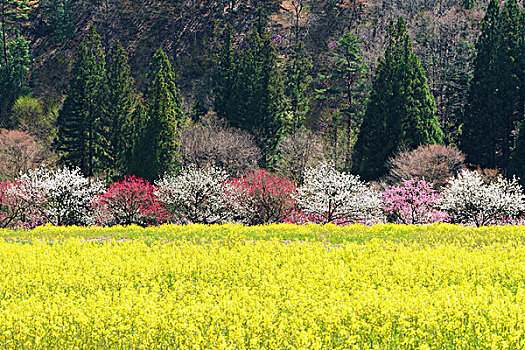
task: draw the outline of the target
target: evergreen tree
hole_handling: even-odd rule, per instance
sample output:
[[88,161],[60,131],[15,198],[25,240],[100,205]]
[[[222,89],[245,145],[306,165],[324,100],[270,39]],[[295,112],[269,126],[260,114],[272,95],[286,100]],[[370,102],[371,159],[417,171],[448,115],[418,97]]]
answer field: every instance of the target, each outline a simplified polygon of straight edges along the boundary
[[309,74],[312,67],[312,63],[307,53],[303,42],[299,40],[292,50],[285,72],[285,94],[288,104],[286,125],[288,133],[293,133],[299,129],[304,125],[309,109],[309,99],[307,94],[308,88],[313,78]]
[[76,30],[75,23],[76,17],[74,0],[40,0],[39,5],[40,12],[43,13],[43,18],[41,26],[38,29],[39,32],[52,36],[53,40],[60,43],[65,43],[66,40],[74,38],[76,34]]
[[138,121],[140,134],[136,135],[131,173],[152,182],[158,179],[166,172],[175,168],[178,153],[179,133],[179,128],[182,121],[182,114],[180,97],[175,82],[175,74],[167,56],[160,48],[155,55],[148,76],[149,83],[145,96],[145,115],[140,111],[138,117],[144,121]]
[[519,59],[520,53],[520,10],[516,0],[507,1],[502,11],[497,0],[491,0],[483,21],[481,34],[476,44],[477,54],[474,64],[474,75],[471,83],[463,120],[461,147],[466,154],[469,163],[489,168],[497,168],[507,171],[509,167],[511,152],[514,142],[512,135],[519,121],[523,115],[523,80],[519,81],[524,69]]
[[7,31],[17,24],[28,19],[28,13],[38,4],[38,0],[0,0],[0,29],[2,33],[3,55],[4,64],[9,72],[10,67],[8,51],[8,44]]
[[359,174],[366,180],[371,180],[379,178],[387,173],[387,161],[401,148],[414,149],[423,144],[442,143],[443,135],[435,114],[436,107],[434,99],[430,92],[424,71],[419,60],[413,51],[411,40],[407,32],[405,22],[400,18],[395,25],[392,20],[389,26],[385,56],[380,60],[375,73],[370,100],[363,121],[354,150],[353,172]]
[[[31,65],[31,60],[28,41],[19,35],[16,39],[10,40],[7,44],[7,61],[0,60],[0,126],[9,128],[13,126],[9,124],[8,114],[18,97],[29,94],[30,92],[27,76]],[[5,64],[9,61],[9,67]]]
[[223,43],[221,47],[219,55],[217,59],[218,63],[217,72],[215,78],[215,92],[214,109],[220,117],[225,117],[235,113],[235,108],[236,104],[233,98],[236,76],[236,70],[233,43],[233,27],[228,22],[223,32]]
[[247,41],[241,43],[235,53],[231,41],[231,35],[226,30],[225,41],[219,61],[219,84],[224,83],[224,87],[217,88],[215,104],[219,117],[226,119],[233,126],[247,131],[253,134],[263,152],[263,166],[267,166],[272,164],[277,145],[282,135],[283,129],[284,95],[280,73],[277,66],[276,55],[272,40],[263,21],[254,28]]
[[92,25],[88,35],[78,48],[66,99],[57,119],[57,138],[56,145],[58,150],[61,154],[60,159],[61,163],[79,167],[85,176],[92,176],[98,171],[103,170],[103,161],[106,156],[107,142],[103,134],[104,112],[102,106],[104,106],[104,96],[107,90],[105,75],[105,59],[100,38]]
[[520,97],[519,105],[522,107],[521,112],[521,117],[516,137],[515,146],[512,153],[511,168],[511,172],[519,177],[522,184],[525,185],[525,106],[525,60],[525,9],[521,12],[520,29],[520,34],[518,40],[518,55],[517,59],[519,67],[521,67],[521,71],[518,72],[518,80],[522,83],[519,87]]
[[113,45],[107,57],[107,91],[105,95],[105,111],[104,121],[106,137],[109,143],[107,151],[108,155],[106,166],[107,171],[112,175],[121,175],[125,169],[125,151],[131,147],[130,118],[136,99],[133,87],[133,80],[130,76],[130,68],[128,62],[128,55],[118,40]]
[[[363,63],[363,59],[360,48],[361,42],[359,38],[347,30],[337,42],[331,43],[332,51],[335,62],[330,74],[319,76],[328,83],[326,88],[318,90],[319,96],[328,101],[328,106],[332,109],[331,146],[331,151],[334,164],[344,169],[349,171],[351,164],[351,155],[356,133],[363,117],[363,112],[360,107],[365,104],[365,82],[367,65]],[[342,158],[341,163],[338,159]]]

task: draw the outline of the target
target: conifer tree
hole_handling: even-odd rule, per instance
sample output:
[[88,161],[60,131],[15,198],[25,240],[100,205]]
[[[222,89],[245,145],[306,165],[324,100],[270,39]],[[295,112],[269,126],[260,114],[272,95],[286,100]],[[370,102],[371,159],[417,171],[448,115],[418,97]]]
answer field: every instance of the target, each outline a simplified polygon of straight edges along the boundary
[[107,143],[102,129],[104,120],[103,103],[106,90],[105,67],[105,59],[100,38],[92,25],[88,35],[78,48],[66,99],[57,119],[57,138],[56,147],[61,154],[60,161],[64,164],[79,167],[85,176],[91,176],[102,169],[102,162],[106,155]]
[[319,96],[328,101],[328,106],[332,109],[331,146],[331,154],[335,165],[346,170],[350,170],[352,149],[356,133],[363,117],[363,112],[360,107],[365,103],[365,82],[367,65],[363,63],[363,59],[360,48],[361,40],[347,29],[338,41],[331,43],[332,54],[335,59],[334,65],[329,74],[319,76],[328,83],[326,88],[318,90]]
[[387,173],[387,161],[401,148],[414,149],[423,144],[442,143],[443,136],[435,112],[436,108],[434,99],[430,92],[424,71],[419,60],[413,51],[411,40],[407,32],[405,22],[401,17],[396,24],[392,21],[389,26],[385,56],[379,62],[376,71],[369,103],[366,111],[354,150],[353,161],[353,171],[367,180],[377,179]]
[[125,153],[131,146],[131,135],[130,131],[131,117],[136,98],[133,87],[133,80],[130,76],[130,68],[128,62],[128,55],[118,40],[113,45],[107,57],[107,91],[105,95],[105,114],[104,118],[105,130],[105,136],[108,141],[108,146],[107,150],[108,156],[106,166],[109,175],[122,175],[125,168]]
[[476,44],[477,54],[474,64],[474,75],[471,82],[463,119],[461,143],[461,148],[467,155],[467,161],[471,164],[489,168],[498,168],[504,171],[509,169],[512,148],[514,143],[513,133],[523,115],[523,82],[520,78],[523,74],[524,68],[519,58],[523,50],[519,43],[523,36],[520,27],[520,10],[516,0],[508,0],[501,11],[497,0],[491,0],[483,21],[481,34]]
[[277,145],[282,135],[283,129],[284,97],[281,76],[277,66],[275,49],[272,40],[262,20],[253,30],[247,41],[240,43],[238,49],[234,55],[232,45],[227,32],[220,59],[219,72],[219,84],[224,81],[225,86],[217,89],[215,104],[218,116],[225,119],[233,126],[247,131],[253,134],[263,152],[263,166],[272,165]]
[[293,133],[299,129],[304,125],[309,109],[309,99],[307,94],[308,88],[312,80],[310,73],[312,67],[312,63],[307,53],[303,41],[298,41],[293,48],[285,72],[285,94],[288,104],[286,125],[288,133]]
[[525,9],[523,9],[521,13],[520,26],[520,32],[518,40],[518,54],[517,61],[522,70],[518,72],[518,78],[521,83],[518,91],[521,91],[519,105],[522,106],[521,114],[519,126],[515,133],[517,133],[511,161],[511,172],[519,177],[522,184],[525,185],[525,106],[525,86],[522,84],[525,84]]
[[8,54],[8,45],[7,31],[14,25],[23,21],[27,20],[29,12],[38,4],[38,0],[0,0],[0,29],[2,33],[3,57],[4,63],[8,71],[10,66]]
[[[29,94],[30,92],[27,76],[31,66],[31,58],[29,48],[29,42],[20,35],[14,39],[7,42],[7,49],[8,61],[0,60],[0,126],[9,128],[13,126],[8,123],[8,115],[11,109],[18,97]],[[10,62],[8,67],[5,62]]]
[[234,108],[236,104],[233,97],[236,75],[236,70],[233,43],[233,27],[228,22],[223,32],[223,43],[221,47],[219,55],[217,59],[218,63],[217,71],[215,79],[215,92],[214,109],[221,118],[235,113]]
[[144,119],[139,128],[140,132],[136,137],[134,151],[132,173],[151,182],[155,181],[168,171],[175,167],[179,141],[179,128],[183,120],[180,97],[175,82],[175,74],[167,56],[160,48],[155,55],[148,76],[149,83],[145,96],[145,116],[139,116]]

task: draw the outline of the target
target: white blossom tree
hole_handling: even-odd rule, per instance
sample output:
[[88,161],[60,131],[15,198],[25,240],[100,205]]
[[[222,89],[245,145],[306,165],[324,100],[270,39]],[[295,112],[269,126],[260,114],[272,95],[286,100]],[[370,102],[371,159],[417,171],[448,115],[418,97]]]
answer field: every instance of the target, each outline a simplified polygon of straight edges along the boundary
[[442,194],[442,197],[439,203],[440,208],[448,213],[453,223],[472,224],[479,227],[484,225],[495,224],[517,218],[525,211],[525,196],[523,193],[523,189],[515,178],[511,179],[503,179],[500,175],[495,182],[486,182],[478,171],[463,170],[460,174],[449,180],[447,185]]
[[357,176],[337,171],[334,167],[327,163],[321,161],[317,166],[308,168],[305,172],[304,181],[304,185],[298,188],[296,195],[296,200],[299,208],[306,214],[312,217],[314,222],[321,223],[334,223],[343,224],[355,222],[376,222],[383,221],[383,215],[381,210],[382,202],[380,193],[372,188]]
[[32,198],[39,198],[33,204],[37,212],[42,216],[43,220],[57,226],[68,225],[89,224],[93,224],[93,213],[91,208],[91,204],[94,198],[104,190],[105,184],[101,181],[91,180],[83,176],[79,168],[72,169],[66,168],[52,170],[45,168],[38,168],[40,169],[30,170],[21,176],[20,181],[26,185],[30,189]]
[[225,203],[223,185],[229,176],[226,172],[217,168],[211,167],[204,169],[199,169],[193,167],[182,170],[178,175],[167,175],[162,179],[156,183],[158,189],[156,193],[159,199],[177,218],[190,223],[199,223],[210,224],[223,222],[228,220],[230,215],[230,211]]

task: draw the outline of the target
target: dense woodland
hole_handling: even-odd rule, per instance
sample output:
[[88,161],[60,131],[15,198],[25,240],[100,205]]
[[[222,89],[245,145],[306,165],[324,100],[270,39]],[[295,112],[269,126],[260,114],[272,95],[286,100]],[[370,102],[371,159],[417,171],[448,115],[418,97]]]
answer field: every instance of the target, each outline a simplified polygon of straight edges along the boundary
[[85,176],[100,176],[114,181],[129,173],[154,182],[165,173],[191,165],[224,167],[234,176],[259,167],[279,172],[300,183],[306,165],[319,159],[330,161],[339,170],[352,172],[367,180],[385,180],[397,155],[428,144],[443,144],[459,148],[466,156],[467,166],[494,169],[506,176],[517,175],[525,180],[525,133],[521,132],[525,117],[525,14],[522,1],[428,0],[294,0],[164,1],[0,0],[1,44],[0,83],[0,149],[12,157],[0,164],[1,175],[8,178],[37,164],[78,166]]

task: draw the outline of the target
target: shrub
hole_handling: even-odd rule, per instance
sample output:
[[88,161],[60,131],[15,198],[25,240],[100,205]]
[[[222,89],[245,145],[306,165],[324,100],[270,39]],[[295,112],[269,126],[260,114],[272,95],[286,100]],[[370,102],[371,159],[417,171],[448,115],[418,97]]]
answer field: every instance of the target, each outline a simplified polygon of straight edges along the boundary
[[169,216],[168,212],[155,194],[157,188],[145,180],[132,176],[126,176],[123,181],[117,182],[113,184],[103,193],[99,195],[94,199],[92,204],[95,214],[95,219],[98,224],[110,226],[113,225],[129,225],[134,224],[142,226],[148,226],[166,222]]
[[436,189],[442,188],[448,179],[458,174],[464,167],[465,155],[456,148],[450,146],[438,145],[423,145],[412,151],[408,152],[403,152],[394,158],[390,160],[390,178],[394,183],[415,178],[425,179],[433,183]]
[[44,168],[39,168],[35,170],[29,170],[26,174],[22,175],[20,180],[26,188],[32,201],[32,210],[43,218],[44,222],[48,222],[56,226],[71,225],[85,225],[93,223],[93,217],[91,207],[91,202],[104,188],[104,183],[100,181],[91,180],[83,176],[78,168],[72,169],[64,168],[56,170],[51,170]]
[[363,181],[357,176],[338,171],[332,166],[327,163],[323,162],[316,166],[308,168],[305,173],[304,185],[297,189],[296,199],[299,209],[309,216],[313,222],[325,224],[326,223],[332,223],[345,224],[353,222],[374,222],[382,220],[381,206],[382,204],[380,194]]
[[183,129],[181,133],[181,147],[180,151],[182,159],[182,165],[186,167],[193,166],[199,168],[217,167],[224,169],[234,176],[239,176],[246,171],[253,171],[257,169],[258,163],[261,158],[261,151],[257,146],[252,136],[246,132],[238,129],[228,128],[218,125],[205,126],[201,125],[193,125]]
[[211,167],[206,169],[189,168],[182,171],[177,175],[167,175],[155,185],[159,188],[156,193],[160,200],[170,211],[174,216],[186,222],[210,224],[223,222],[227,221],[230,216],[230,211],[225,203],[224,193],[224,189],[223,185],[228,178],[228,174],[224,171],[216,168]]
[[254,225],[268,223],[275,223],[285,221],[288,215],[294,210],[295,204],[293,196],[296,187],[293,181],[289,179],[275,175],[271,175],[265,169],[254,172],[249,172],[245,176],[228,181],[224,186],[227,204],[232,211],[235,219]]
[[383,209],[387,215],[389,221],[397,223],[408,224],[422,224],[446,221],[447,214],[435,209],[437,203],[441,197],[433,188],[433,184],[422,179],[413,178],[409,180],[405,180],[398,186],[394,186],[386,190],[383,194]]
[[491,224],[495,224],[517,218],[525,211],[525,196],[522,188],[514,177],[512,180],[502,178],[500,175],[495,182],[486,182],[481,174],[475,171],[463,170],[458,176],[450,180],[442,194],[442,198],[439,202],[439,206],[449,214],[452,222],[480,226]]

